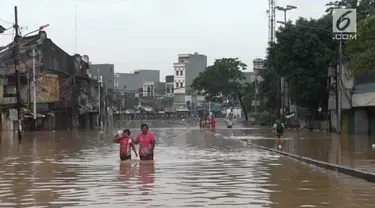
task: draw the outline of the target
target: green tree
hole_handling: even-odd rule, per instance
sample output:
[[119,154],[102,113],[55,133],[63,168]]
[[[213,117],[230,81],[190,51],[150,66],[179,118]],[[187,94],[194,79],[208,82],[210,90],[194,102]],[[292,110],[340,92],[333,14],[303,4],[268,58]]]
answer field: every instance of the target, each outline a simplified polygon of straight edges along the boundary
[[375,14],[375,4],[374,0],[342,0],[338,1],[332,1],[326,4],[327,7],[326,12],[332,14],[332,10],[334,9],[353,8],[357,9],[357,20],[360,21],[370,16]]
[[375,77],[375,70],[374,72],[375,64],[375,16],[370,16],[360,21],[357,30],[357,39],[353,40],[349,40],[345,45],[344,54],[348,57],[349,61],[349,68],[352,76],[356,78],[368,77],[373,78]]
[[277,89],[277,85],[273,85],[277,80],[279,76],[285,77],[288,81],[290,85],[289,93],[291,97],[299,106],[303,106],[309,108],[314,111],[321,107],[327,111],[328,99],[328,88],[327,83],[328,77],[328,68],[335,63],[335,52],[337,48],[337,43],[332,40],[331,32],[331,16],[327,15],[319,19],[312,19],[308,20],[303,18],[298,19],[295,24],[288,23],[276,32],[276,37],[277,41],[274,43],[270,43],[267,52],[267,66],[275,71],[267,71],[269,78],[262,84],[272,83],[271,87]]
[[245,77],[243,72],[248,66],[242,62],[237,58],[223,58],[215,60],[214,64],[206,68],[205,71],[201,72],[198,77],[194,79],[191,86],[193,89],[201,91],[209,100],[217,96],[222,96],[226,99],[238,101],[241,106],[243,111],[245,115],[245,119],[248,120],[247,108],[246,107],[244,101],[245,96],[249,88],[245,81]]
[[[260,97],[262,97],[266,98],[266,102],[264,107],[267,109],[272,109],[276,110],[278,106],[278,93],[277,93],[279,88],[277,87],[279,83],[278,79],[278,75],[274,69],[266,68],[268,69],[262,70],[259,75],[263,78],[263,82],[259,83],[259,87]],[[268,65],[268,63],[265,64]]]

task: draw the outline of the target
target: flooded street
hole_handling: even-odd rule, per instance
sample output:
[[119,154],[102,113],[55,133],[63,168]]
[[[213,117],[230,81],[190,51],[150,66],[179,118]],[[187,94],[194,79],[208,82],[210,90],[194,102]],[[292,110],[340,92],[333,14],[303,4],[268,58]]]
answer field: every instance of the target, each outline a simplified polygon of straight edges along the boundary
[[[180,125],[175,127],[165,124],[160,128],[150,125],[157,138],[157,145],[154,162],[139,162],[137,158],[131,162],[119,162],[119,146],[112,141],[115,130],[102,134],[95,132],[41,132],[34,136],[28,134],[20,144],[7,133],[2,133],[0,156],[0,207],[175,207],[273,207],[282,208],[305,207],[375,207],[375,189],[374,185],[361,180],[317,168],[261,150],[246,146],[245,142],[226,138],[220,135],[229,134],[227,129],[218,130],[217,135],[195,128],[188,128]],[[132,129],[134,135],[139,129]]]

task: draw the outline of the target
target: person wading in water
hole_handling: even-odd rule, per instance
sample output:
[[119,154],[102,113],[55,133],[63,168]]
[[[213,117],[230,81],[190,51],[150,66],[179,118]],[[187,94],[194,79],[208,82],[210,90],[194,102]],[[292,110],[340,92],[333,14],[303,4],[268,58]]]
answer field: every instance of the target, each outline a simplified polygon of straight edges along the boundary
[[118,136],[112,141],[115,143],[119,143],[120,145],[120,157],[121,161],[130,160],[131,160],[131,150],[133,150],[137,158],[138,156],[138,155],[136,151],[135,146],[132,142],[132,138],[130,138],[130,135],[131,133],[129,129],[125,129],[122,133],[120,130],[117,134]]
[[156,142],[155,141],[155,137],[153,133],[151,132],[149,132],[149,128],[147,124],[142,124],[141,129],[142,132],[138,134],[134,142],[136,144],[140,144],[139,150],[139,154],[140,160],[153,160],[154,158],[154,150]]
[[282,148],[282,144],[281,146],[283,140],[284,132],[284,123],[283,125],[280,121],[280,119],[277,119],[275,124],[273,125],[273,129],[275,130],[278,140],[279,143],[278,148],[280,149]]

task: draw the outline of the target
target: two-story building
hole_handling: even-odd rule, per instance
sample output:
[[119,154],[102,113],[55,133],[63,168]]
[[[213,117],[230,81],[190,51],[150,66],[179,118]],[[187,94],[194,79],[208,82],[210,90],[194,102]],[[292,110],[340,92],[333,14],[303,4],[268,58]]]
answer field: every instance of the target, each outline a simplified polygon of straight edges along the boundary
[[[9,44],[5,49],[0,52],[0,73],[2,76],[2,87],[0,87],[0,105],[2,113],[2,129],[14,130],[16,118],[8,115],[17,114],[16,104],[17,100],[15,96],[15,85],[16,81],[15,70],[19,70],[20,74],[20,91],[22,103],[24,107],[23,117],[26,130],[29,124],[29,118],[33,118],[33,114],[36,114],[38,118],[36,122],[39,128],[60,129],[66,129],[77,125],[77,100],[79,89],[76,84],[80,82],[75,79],[76,76],[85,76],[88,67],[87,56],[82,57],[78,55],[71,56],[60,48],[48,38],[46,32],[42,31],[35,35],[22,38],[18,43],[19,48],[18,65],[14,65],[13,51],[16,47],[15,43]],[[36,97],[33,96],[33,78],[35,78],[36,87]],[[37,112],[33,112],[32,105],[34,101],[37,103]],[[33,75],[33,68],[35,68],[35,75]]]

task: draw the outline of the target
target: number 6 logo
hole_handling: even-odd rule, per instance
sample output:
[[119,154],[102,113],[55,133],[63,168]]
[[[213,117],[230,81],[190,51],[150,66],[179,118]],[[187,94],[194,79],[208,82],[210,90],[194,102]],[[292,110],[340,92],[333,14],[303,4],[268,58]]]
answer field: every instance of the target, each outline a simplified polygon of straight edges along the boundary
[[[340,16],[337,22],[336,23],[336,28],[341,31],[344,31],[349,27],[351,22],[350,18],[347,17],[348,14],[352,13],[352,11],[347,11],[341,15]],[[345,23],[342,27],[341,25],[344,21]]]
[[332,29],[333,33],[356,33],[356,9],[334,9],[332,15]]

